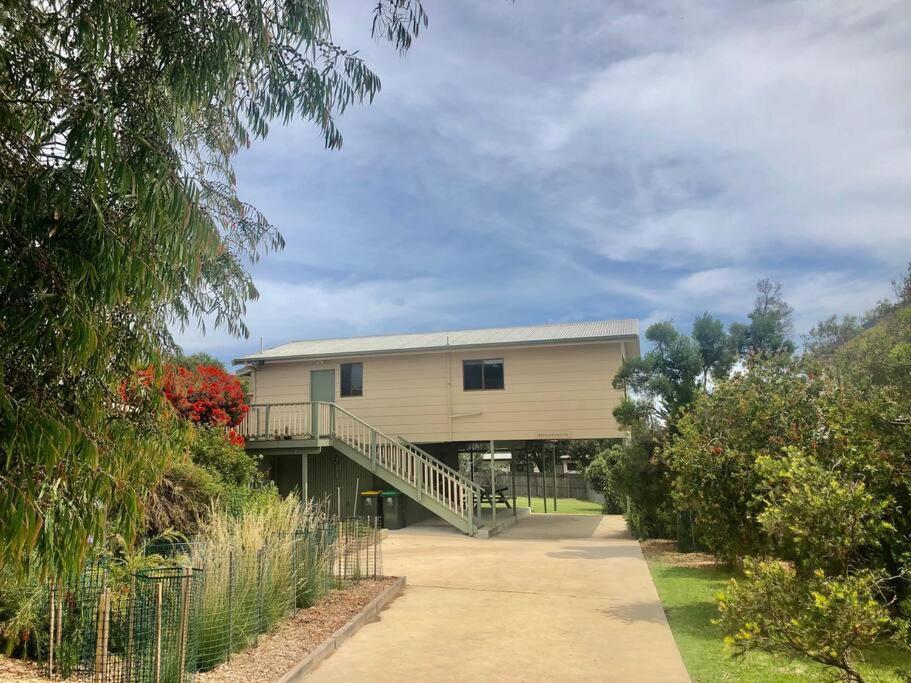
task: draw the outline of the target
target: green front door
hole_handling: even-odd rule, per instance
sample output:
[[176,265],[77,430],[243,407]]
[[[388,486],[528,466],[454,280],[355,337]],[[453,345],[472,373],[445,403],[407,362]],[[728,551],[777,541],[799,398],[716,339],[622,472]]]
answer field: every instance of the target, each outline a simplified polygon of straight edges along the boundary
[[[310,398],[311,402],[318,402],[335,403],[335,371],[331,369],[327,370],[312,370],[310,374]],[[332,432],[333,424],[321,424],[321,436]],[[330,420],[334,418],[334,415],[330,414]]]

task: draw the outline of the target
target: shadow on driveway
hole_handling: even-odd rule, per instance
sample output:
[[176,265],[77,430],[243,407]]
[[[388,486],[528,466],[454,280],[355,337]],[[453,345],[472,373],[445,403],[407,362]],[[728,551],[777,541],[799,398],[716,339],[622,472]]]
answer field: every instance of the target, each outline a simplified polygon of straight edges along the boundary
[[601,560],[623,558],[630,558],[641,559],[642,555],[637,545],[620,545],[616,546],[564,546],[556,551],[547,552],[546,556],[555,558],[568,559],[595,560]]

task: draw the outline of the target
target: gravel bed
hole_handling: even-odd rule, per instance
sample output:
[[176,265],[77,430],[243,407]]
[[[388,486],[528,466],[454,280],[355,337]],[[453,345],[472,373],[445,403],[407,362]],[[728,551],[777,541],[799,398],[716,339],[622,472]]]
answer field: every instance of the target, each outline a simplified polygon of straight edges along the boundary
[[208,672],[197,674],[195,681],[202,683],[216,683],[241,681],[245,683],[276,681],[295,666],[302,658],[317,647],[354,616],[383,590],[393,582],[394,578],[364,580],[346,589],[331,592],[311,608],[299,610],[297,614],[281,624],[271,633],[261,636],[258,644],[232,656],[231,660]]

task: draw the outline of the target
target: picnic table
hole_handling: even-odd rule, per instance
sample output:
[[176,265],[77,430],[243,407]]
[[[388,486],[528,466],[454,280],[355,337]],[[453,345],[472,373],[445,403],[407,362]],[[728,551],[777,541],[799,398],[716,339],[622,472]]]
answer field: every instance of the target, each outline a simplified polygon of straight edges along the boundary
[[493,506],[497,503],[504,503],[507,508],[511,508],[509,500],[505,494],[508,490],[508,486],[500,486],[496,487],[493,497],[491,495],[489,486],[485,486],[481,485],[481,491],[480,502],[482,505],[485,501]]

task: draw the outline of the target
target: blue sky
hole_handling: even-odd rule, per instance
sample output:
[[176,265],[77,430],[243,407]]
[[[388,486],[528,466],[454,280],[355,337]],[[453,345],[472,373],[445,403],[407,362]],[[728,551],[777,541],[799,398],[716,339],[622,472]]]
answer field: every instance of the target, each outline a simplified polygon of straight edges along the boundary
[[287,249],[265,257],[252,270],[262,297],[247,309],[252,338],[239,341],[217,331],[188,331],[178,336],[187,351],[207,350],[226,360],[257,348],[305,338],[632,317],[644,324],[668,318],[685,327],[705,309],[728,321],[743,318],[753,302],[755,281],[764,275],[782,281],[799,334],[830,313],[858,313],[890,293],[890,282],[911,258],[911,16],[903,2],[808,0],[640,0],[636,1],[424,0],[431,24],[404,58],[369,36],[371,2],[332,2],[335,40],[360,52],[383,80],[376,102],[351,109],[338,121],[345,138],[342,151],[325,151],[318,130],[304,123],[273,127],[270,136],[236,159],[240,194],[266,213],[286,237]]

